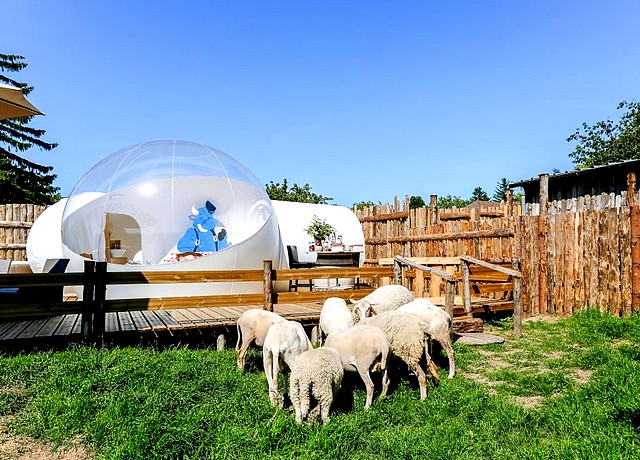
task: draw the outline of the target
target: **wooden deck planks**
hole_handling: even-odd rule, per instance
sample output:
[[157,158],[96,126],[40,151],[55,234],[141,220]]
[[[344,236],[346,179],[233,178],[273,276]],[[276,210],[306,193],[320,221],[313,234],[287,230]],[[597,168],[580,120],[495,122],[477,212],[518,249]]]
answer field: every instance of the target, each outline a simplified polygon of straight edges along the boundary
[[[55,332],[55,336],[59,336],[72,335],[74,327],[76,323],[80,323],[80,319],[81,315],[75,314],[66,314],[63,318]],[[80,332],[78,329],[78,333]]]
[[[135,333],[171,336],[182,331],[200,331],[200,333],[219,327],[234,327],[238,317],[245,311],[251,308],[262,308],[258,306],[234,306],[232,307],[213,307],[187,308],[171,310],[155,310],[115,312],[107,313],[105,321],[105,332],[116,338],[118,334]],[[81,314],[68,314],[49,318],[32,320],[0,322],[0,343],[18,339],[45,339],[49,337],[79,336],[81,332]],[[307,324],[317,322],[322,308],[322,301],[296,304],[274,304],[274,311],[287,319],[299,321]],[[472,298],[472,313],[483,313],[489,311],[500,311],[512,309],[512,303],[490,299]],[[456,305],[455,314],[461,313],[460,305]],[[433,298],[437,305],[440,298]]]

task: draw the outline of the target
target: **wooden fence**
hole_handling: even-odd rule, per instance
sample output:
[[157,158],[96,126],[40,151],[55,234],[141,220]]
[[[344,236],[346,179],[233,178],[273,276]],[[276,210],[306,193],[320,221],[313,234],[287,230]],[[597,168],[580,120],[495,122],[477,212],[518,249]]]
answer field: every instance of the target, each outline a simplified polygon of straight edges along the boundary
[[378,264],[380,260],[400,255],[404,257],[456,257],[464,255],[490,262],[519,264],[523,277],[523,316],[546,314],[568,315],[591,306],[618,315],[640,311],[640,207],[640,198],[635,187],[635,174],[630,173],[628,191],[619,194],[605,193],[599,195],[549,201],[543,179],[538,203],[526,204],[523,216],[519,203],[479,203],[472,209],[437,210],[436,197],[432,195],[429,207],[410,210],[407,201],[355,210],[365,231],[366,264]]
[[26,246],[28,232],[36,218],[46,209],[46,206],[27,204],[0,204],[0,259],[7,259],[15,261],[27,261]]

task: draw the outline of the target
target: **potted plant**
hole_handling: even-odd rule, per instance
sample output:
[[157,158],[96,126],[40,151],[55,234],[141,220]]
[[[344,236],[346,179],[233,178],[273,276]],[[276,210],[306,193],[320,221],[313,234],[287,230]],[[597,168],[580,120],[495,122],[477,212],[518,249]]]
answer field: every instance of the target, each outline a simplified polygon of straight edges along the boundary
[[314,240],[316,242],[316,246],[322,247],[322,242],[330,238],[335,236],[336,230],[332,225],[326,222],[326,220],[322,219],[318,216],[314,215],[311,222],[308,227],[304,229]]

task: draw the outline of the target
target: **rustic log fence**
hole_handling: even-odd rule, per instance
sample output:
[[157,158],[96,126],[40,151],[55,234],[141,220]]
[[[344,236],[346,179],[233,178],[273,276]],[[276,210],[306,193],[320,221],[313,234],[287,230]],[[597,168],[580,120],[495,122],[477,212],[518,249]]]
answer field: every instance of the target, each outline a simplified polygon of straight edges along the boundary
[[636,186],[636,175],[632,172],[628,174],[626,192],[585,195],[569,199],[549,199],[548,175],[540,175],[540,196],[535,203],[528,203],[524,206],[509,199],[506,203],[478,203],[467,209],[436,209],[437,197],[432,196],[428,207],[409,210],[408,200],[356,210],[365,234],[366,263],[371,266],[398,255],[407,258],[454,257],[467,256],[481,261],[510,266],[522,274],[520,294],[522,298],[523,317],[548,314],[565,315],[591,307],[617,315],[640,311],[640,200]]
[[34,221],[46,208],[46,206],[35,205],[31,204],[0,204],[0,259],[6,259],[16,261],[27,261],[26,249],[26,245],[28,233]]

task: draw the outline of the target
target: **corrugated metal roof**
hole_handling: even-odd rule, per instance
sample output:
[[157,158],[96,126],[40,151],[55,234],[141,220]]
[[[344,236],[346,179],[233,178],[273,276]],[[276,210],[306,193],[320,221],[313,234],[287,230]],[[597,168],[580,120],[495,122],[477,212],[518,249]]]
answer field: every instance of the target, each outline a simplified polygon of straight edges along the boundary
[[[549,175],[549,179],[552,180],[574,177],[595,172],[606,172],[607,169],[636,165],[640,166],[640,159],[636,159],[634,160],[627,160],[623,161],[595,167],[569,171]],[[539,182],[539,177],[527,179],[516,182],[509,183],[509,188],[513,188],[520,187]]]

